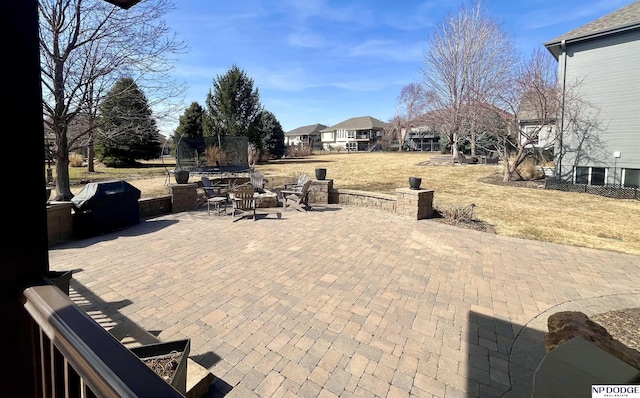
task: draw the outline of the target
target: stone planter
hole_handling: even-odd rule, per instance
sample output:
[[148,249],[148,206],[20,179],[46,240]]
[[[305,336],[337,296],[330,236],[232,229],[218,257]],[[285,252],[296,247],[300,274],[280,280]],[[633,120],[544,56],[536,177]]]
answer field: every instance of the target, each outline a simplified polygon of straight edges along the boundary
[[409,184],[410,188],[416,190],[420,189],[421,181],[422,179],[418,177],[409,177]]
[[[181,340],[163,342],[135,347],[130,349],[135,355],[175,389],[186,396],[187,363],[190,350],[190,339]],[[172,374],[168,375],[162,371],[162,368],[171,369]]]
[[316,168],[315,171],[315,175],[317,180],[325,180],[326,178],[327,169],[325,168]]
[[174,175],[174,177],[176,181],[176,183],[180,184],[184,184],[188,183],[189,179],[189,171],[187,170],[175,170]]

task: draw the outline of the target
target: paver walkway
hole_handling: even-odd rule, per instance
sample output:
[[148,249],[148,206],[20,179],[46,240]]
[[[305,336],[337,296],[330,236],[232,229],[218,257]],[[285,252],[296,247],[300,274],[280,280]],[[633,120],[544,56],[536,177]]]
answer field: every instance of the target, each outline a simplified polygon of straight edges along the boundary
[[284,212],[282,220],[274,217],[232,222],[232,217],[207,216],[206,207],[198,211],[161,216],[125,230],[60,246],[49,251],[51,270],[76,269],[71,286],[76,301],[107,328],[129,319],[166,340],[191,337],[191,357],[218,377],[210,396],[245,397],[348,397],[352,396],[379,397],[457,397],[498,396],[525,397],[530,393],[532,373],[545,351],[541,345],[547,315],[560,310],[580,310],[588,314],[640,306],[640,257],[505,237],[447,226],[430,220],[417,221],[366,208],[327,206],[308,213]]

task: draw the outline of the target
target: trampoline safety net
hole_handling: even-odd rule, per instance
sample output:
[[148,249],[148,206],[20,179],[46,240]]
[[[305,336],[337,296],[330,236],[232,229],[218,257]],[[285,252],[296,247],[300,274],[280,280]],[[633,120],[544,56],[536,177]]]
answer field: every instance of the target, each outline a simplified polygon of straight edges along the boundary
[[187,170],[193,173],[239,172],[248,171],[250,167],[248,160],[248,138],[235,136],[212,136],[214,137],[194,138],[180,138],[176,147],[176,170]]

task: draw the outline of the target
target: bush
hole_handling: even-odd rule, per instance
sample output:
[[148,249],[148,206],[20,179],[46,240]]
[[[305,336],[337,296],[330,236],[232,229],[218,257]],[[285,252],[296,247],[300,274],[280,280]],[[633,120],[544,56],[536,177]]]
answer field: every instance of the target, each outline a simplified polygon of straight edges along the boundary
[[517,173],[522,179],[529,180],[534,180],[541,179],[545,174],[539,169],[538,169],[536,160],[532,158],[527,158],[519,165],[517,169]]
[[453,224],[457,224],[462,223],[467,224],[473,222],[473,211],[476,206],[475,204],[466,205],[454,204],[438,210],[440,214],[448,223]]
[[81,167],[83,166],[84,158],[82,154],[76,153],[71,153],[69,157],[69,166],[72,167]]
[[227,153],[217,146],[210,145],[205,148],[205,153],[206,161],[208,166],[217,166],[215,165],[223,166],[227,165],[228,161],[228,157]]
[[295,158],[300,157],[304,157],[312,155],[312,150],[310,146],[300,145],[293,145],[287,146],[286,151],[286,156]]
[[140,165],[137,161],[129,159],[125,159],[117,157],[113,157],[107,156],[100,161],[107,167],[117,168],[134,167]]

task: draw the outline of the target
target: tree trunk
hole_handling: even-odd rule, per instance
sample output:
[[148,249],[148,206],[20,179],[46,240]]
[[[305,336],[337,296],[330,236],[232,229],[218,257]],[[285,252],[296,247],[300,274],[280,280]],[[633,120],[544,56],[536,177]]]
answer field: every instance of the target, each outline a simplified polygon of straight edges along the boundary
[[73,196],[70,190],[69,173],[69,167],[68,144],[65,132],[56,132],[56,142],[57,146],[56,155],[56,195],[54,200],[59,201],[69,201]]
[[90,133],[88,149],[87,160],[87,171],[91,173],[95,172],[94,163],[95,153],[93,143],[93,133]]
[[476,156],[476,144],[477,136],[475,130],[471,131],[470,148],[471,152],[471,156],[474,157]]
[[73,195],[70,190],[69,177],[69,171],[68,169],[69,161],[68,157],[62,159],[58,157],[56,165],[56,195],[54,200],[59,201],[68,201],[72,199]]
[[458,157],[459,150],[458,149],[457,144],[458,134],[459,133],[455,132],[452,134],[451,141],[451,148],[453,161],[455,162],[455,161]]
[[509,163],[506,159],[505,161],[505,165],[504,169],[503,182],[507,182],[511,181],[511,177],[513,173],[513,171],[509,169],[511,168]]

